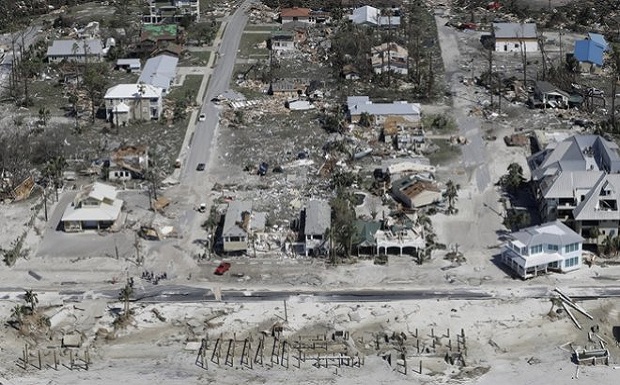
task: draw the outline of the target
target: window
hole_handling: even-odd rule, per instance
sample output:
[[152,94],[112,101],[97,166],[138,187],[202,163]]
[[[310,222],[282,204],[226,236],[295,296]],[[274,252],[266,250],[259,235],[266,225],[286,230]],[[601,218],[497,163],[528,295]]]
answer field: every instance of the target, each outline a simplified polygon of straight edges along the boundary
[[549,243],[548,248],[551,251],[558,251],[559,249],[558,245],[550,244]]
[[579,244],[577,243],[572,243],[574,244],[565,245],[564,250],[565,253],[573,252],[579,250]]
[[579,257],[574,257],[572,258],[566,259],[564,262],[566,268],[577,266],[579,263]]
[[519,44],[517,42],[515,45],[514,43],[514,48],[519,48]]
[[543,249],[543,245],[535,245],[530,248],[530,253],[531,255],[535,254],[542,253]]

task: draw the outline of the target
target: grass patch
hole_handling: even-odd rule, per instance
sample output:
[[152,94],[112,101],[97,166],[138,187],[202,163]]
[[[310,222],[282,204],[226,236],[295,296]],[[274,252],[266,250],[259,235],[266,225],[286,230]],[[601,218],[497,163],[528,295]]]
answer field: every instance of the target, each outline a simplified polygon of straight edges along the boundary
[[428,155],[431,164],[438,165],[444,165],[449,163],[457,157],[461,155],[461,151],[460,147],[453,145],[446,140],[439,140],[434,142],[439,148],[438,150]]
[[263,33],[257,34],[251,33],[253,34],[243,34],[240,42],[239,49],[238,58],[246,58],[260,56],[268,56],[269,52],[267,48],[256,48],[256,45],[266,41],[270,37],[270,33]]
[[277,29],[278,28],[273,26],[267,25],[247,25],[244,31],[262,31],[266,33],[270,32]]
[[208,64],[211,53],[210,51],[189,51],[189,55],[185,56],[180,62],[180,66],[205,66]]
[[202,75],[186,75],[182,86],[173,88],[166,98],[170,100],[176,101],[185,98],[194,101],[198,93],[203,77]]

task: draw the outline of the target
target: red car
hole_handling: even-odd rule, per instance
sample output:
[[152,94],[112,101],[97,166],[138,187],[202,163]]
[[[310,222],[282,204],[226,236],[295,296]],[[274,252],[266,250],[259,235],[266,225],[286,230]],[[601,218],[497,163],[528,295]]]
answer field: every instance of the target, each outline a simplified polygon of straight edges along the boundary
[[215,269],[214,274],[217,275],[222,275],[227,272],[230,269],[231,265],[231,264],[227,262],[223,262]]

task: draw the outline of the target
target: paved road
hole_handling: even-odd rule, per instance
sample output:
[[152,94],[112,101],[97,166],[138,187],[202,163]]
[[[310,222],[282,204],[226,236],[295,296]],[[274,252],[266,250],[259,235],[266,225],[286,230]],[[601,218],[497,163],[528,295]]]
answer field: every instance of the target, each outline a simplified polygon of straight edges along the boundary
[[[14,54],[10,51],[6,53],[6,54],[3,60],[0,64],[0,86],[4,86],[3,82],[8,82],[9,75],[11,70]],[[23,29],[24,39],[23,38],[24,46],[24,50],[34,43],[38,33],[40,27],[36,25]],[[22,42],[21,35],[17,34],[15,35],[17,38],[15,44],[16,55],[18,58],[20,49]]]
[[252,1],[245,1],[229,19],[217,53],[216,65],[210,78],[203,105],[200,112],[205,114],[207,118],[205,122],[198,122],[190,145],[190,152],[184,165],[181,182],[186,185],[192,184],[205,173],[196,171],[196,164],[201,163],[207,164],[210,158],[214,135],[219,119],[219,110],[216,105],[210,102],[212,98],[228,90],[233,72],[240,40],[248,18],[245,13],[247,6]]
[[468,116],[467,113],[472,106],[472,102],[459,96],[467,92],[466,88],[458,79],[463,76],[470,76],[469,70],[460,67],[458,62],[462,59],[457,36],[458,31],[451,27],[445,26],[447,19],[436,15],[436,22],[445,71],[446,82],[451,85],[451,92],[455,95],[454,102],[455,119],[459,129],[459,134],[467,138],[469,143],[461,147],[463,164],[468,169],[474,170],[475,184],[479,192],[483,192],[492,185],[488,164],[489,155],[487,153],[485,144],[483,140],[480,119],[473,116]]
[[[299,291],[279,290],[221,290],[221,298],[222,302],[243,303],[252,302],[293,300],[314,302],[382,302],[435,299],[456,300],[477,300],[531,298],[548,298],[558,295],[553,292],[553,287],[543,286],[531,286],[514,290],[503,288],[482,288],[474,289],[466,287],[461,287],[436,289],[340,290],[303,290]],[[202,287],[195,287],[175,285],[159,286],[152,285],[143,286],[137,281],[133,301],[147,303],[176,303],[217,302],[211,289]],[[605,286],[579,287],[563,288],[564,292],[570,295],[574,299],[620,298],[620,286]],[[118,298],[118,290],[106,290],[99,292],[67,291],[59,293],[70,300],[78,301],[84,299],[86,295],[107,298],[114,300]]]

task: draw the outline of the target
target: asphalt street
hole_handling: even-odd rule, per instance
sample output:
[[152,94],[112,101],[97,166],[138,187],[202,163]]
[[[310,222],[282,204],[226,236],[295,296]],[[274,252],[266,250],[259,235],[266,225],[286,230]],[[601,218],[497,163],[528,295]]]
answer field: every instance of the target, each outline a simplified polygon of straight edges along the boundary
[[241,37],[247,21],[245,10],[252,1],[246,1],[230,16],[216,54],[216,63],[208,85],[200,113],[206,114],[206,121],[198,122],[190,146],[190,151],[184,166],[181,182],[188,185],[196,182],[204,172],[197,171],[196,166],[200,163],[207,164],[210,158],[214,135],[218,125],[219,117],[219,108],[209,100],[228,90],[233,73],[237,53]]

